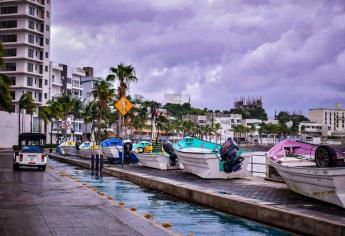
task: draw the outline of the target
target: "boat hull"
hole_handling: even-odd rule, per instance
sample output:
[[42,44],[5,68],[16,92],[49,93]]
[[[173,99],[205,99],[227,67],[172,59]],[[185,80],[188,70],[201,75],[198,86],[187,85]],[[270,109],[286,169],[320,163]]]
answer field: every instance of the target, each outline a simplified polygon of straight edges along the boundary
[[238,171],[229,173],[220,170],[220,162],[218,158],[215,153],[211,152],[195,152],[180,150],[175,150],[178,157],[179,162],[183,165],[185,171],[196,175],[202,178],[207,179],[227,179],[243,177],[248,175],[247,167],[249,160],[249,156],[243,156],[244,158],[243,162],[241,163],[241,167]]
[[179,163],[178,162],[176,166],[171,166],[169,162],[169,155],[165,153],[137,153],[136,155],[139,161],[143,166],[153,168],[162,170],[175,169],[180,169]]
[[290,189],[295,192],[300,194],[336,205],[345,208],[345,168],[328,168],[306,167],[291,167],[279,164],[271,160],[271,165],[274,167],[284,180]]
[[119,151],[123,150],[121,149],[119,149],[115,147],[103,147],[102,150],[103,153],[106,158],[111,159],[118,159],[120,158]]
[[76,155],[77,151],[75,147],[76,146],[61,146],[59,147],[61,151],[62,156],[63,155]]
[[91,156],[94,154],[100,154],[103,152],[99,149],[95,150],[90,149],[88,150],[79,150],[78,155],[81,157],[86,158],[90,158],[91,160]]

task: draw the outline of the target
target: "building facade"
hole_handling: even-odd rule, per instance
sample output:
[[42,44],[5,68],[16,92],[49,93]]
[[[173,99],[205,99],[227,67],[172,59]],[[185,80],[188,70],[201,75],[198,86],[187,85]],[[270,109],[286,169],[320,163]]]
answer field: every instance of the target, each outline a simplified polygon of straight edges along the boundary
[[330,127],[331,135],[335,135],[335,136],[339,135],[341,136],[345,134],[345,109],[340,108],[342,107],[338,103],[335,109],[324,108],[310,109],[309,110],[308,119],[312,122],[331,126]]
[[219,123],[221,125],[221,129],[218,132],[220,136],[220,142],[223,143],[229,138],[229,137],[234,138],[234,127],[242,124],[242,115],[240,114],[220,114],[215,113],[217,114],[214,117],[214,121],[215,123]]
[[[82,80],[86,75],[85,71],[81,68],[75,68],[62,64],[51,63],[50,64],[50,82],[49,87],[50,95],[50,99],[53,100],[58,97],[64,95],[69,95],[82,101],[83,99],[83,95]],[[68,115],[67,119],[71,124],[71,128],[67,129],[67,135],[82,136],[83,134],[83,120],[74,118],[73,115]],[[61,121],[53,122],[53,129],[52,133],[56,135],[57,134],[62,134],[61,125]]]
[[[31,93],[38,107],[48,102],[49,82],[50,41],[50,1],[44,0],[0,0],[0,39],[4,48],[4,67],[1,72],[7,76],[12,80],[11,93],[13,100],[13,109],[16,113],[19,110],[18,103],[22,94],[27,92]],[[33,116],[37,118],[37,111]]]
[[179,104],[190,103],[190,96],[185,94],[177,93],[166,93],[168,94],[164,94],[164,103]]

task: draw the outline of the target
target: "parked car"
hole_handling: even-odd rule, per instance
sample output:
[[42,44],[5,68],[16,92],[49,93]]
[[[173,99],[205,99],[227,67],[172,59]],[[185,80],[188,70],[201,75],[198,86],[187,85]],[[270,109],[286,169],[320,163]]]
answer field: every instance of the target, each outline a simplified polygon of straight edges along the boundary
[[39,167],[37,168],[45,172],[47,162],[47,158],[44,154],[43,143],[46,138],[45,134],[33,133],[23,133],[19,135],[19,143],[18,150],[15,152],[13,160],[13,169],[18,170],[22,167]]

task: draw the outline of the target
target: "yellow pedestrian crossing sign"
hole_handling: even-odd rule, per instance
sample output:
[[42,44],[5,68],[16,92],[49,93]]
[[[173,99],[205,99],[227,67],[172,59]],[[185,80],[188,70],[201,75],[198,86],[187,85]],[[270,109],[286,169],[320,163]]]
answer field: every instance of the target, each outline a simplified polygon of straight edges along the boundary
[[125,115],[133,108],[133,104],[124,96],[122,97],[115,103],[115,107],[121,114],[122,115],[124,116]]

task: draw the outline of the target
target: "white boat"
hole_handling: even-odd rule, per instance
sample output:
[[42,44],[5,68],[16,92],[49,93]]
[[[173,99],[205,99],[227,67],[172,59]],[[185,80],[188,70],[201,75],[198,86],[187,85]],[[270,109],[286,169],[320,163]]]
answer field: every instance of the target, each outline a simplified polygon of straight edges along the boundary
[[330,151],[328,156],[324,154],[333,149],[326,145],[317,146],[312,144],[302,143],[286,139],[272,148],[267,154],[271,164],[277,171],[284,180],[288,187],[293,191],[300,194],[336,205],[345,208],[345,167],[318,167],[314,160],[321,165],[324,163],[330,163],[330,161],[324,161],[333,154],[337,154],[334,160],[339,162],[344,161],[343,158],[342,152],[336,151]]
[[60,153],[63,155],[75,155],[76,153],[76,143],[73,141],[66,141],[62,143],[59,146]]
[[174,149],[178,158],[178,161],[182,163],[185,171],[196,175],[202,178],[209,179],[226,179],[243,177],[248,175],[247,167],[250,157],[250,153],[242,154],[238,153],[238,157],[240,155],[241,161],[235,163],[236,168],[232,170],[226,169],[225,165],[226,165],[225,161],[221,159],[220,155],[220,151],[223,146],[213,143],[190,137],[186,137],[174,145]]
[[120,157],[120,151],[122,154],[122,140],[120,139],[114,138],[110,138],[101,142],[101,148],[103,153],[106,158],[111,159],[119,159]]
[[150,152],[152,153],[136,153],[136,155],[141,165],[152,168],[163,170],[176,169],[180,169],[180,166],[177,162],[175,166],[172,166],[169,161],[170,156],[169,155],[169,154],[163,152],[159,153],[154,153]]
[[79,149],[78,155],[85,158],[92,158],[90,157],[94,154],[102,154],[102,150],[100,150],[98,145],[96,143],[92,142],[83,142],[79,147],[80,151]]

